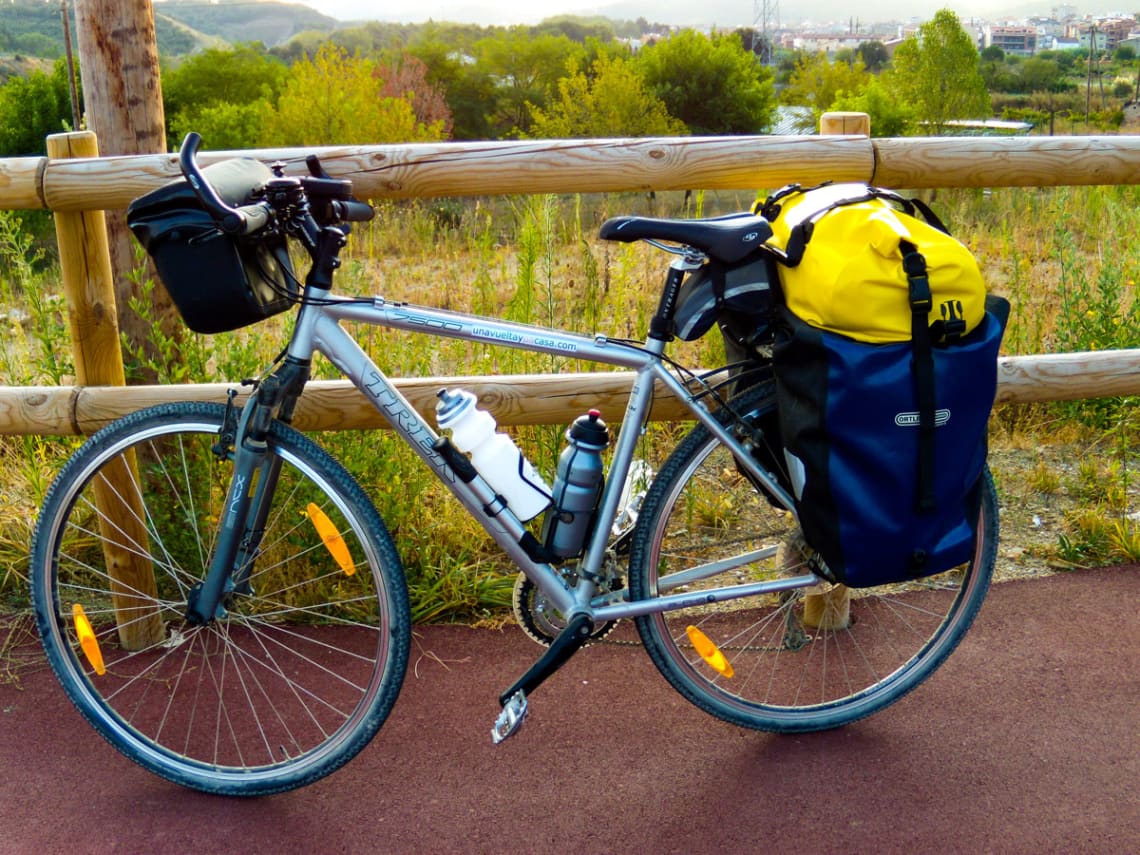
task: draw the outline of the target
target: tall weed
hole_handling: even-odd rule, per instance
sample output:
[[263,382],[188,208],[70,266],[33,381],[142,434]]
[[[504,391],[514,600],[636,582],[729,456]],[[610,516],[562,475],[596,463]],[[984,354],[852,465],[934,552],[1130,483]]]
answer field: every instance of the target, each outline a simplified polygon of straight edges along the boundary
[[[750,201],[750,194],[655,195],[540,197],[379,203],[376,221],[355,230],[338,282],[344,293],[366,294],[622,338],[642,338],[669,259],[646,245],[599,242],[596,228],[609,213],[654,211],[657,215],[713,215],[743,209]],[[1008,354],[1134,345],[1138,309],[1133,298],[1138,253],[1128,245],[1136,232],[1135,194],[1096,189],[961,191],[941,194],[934,204],[981,260],[988,281],[1015,304],[1005,345]],[[514,571],[411,451],[387,431],[349,431],[316,437],[351,470],[377,503],[396,540],[407,568],[417,619],[480,617],[509,606]],[[16,385],[68,383],[72,374],[68,327],[58,286],[20,230],[0,211],[0,254],[6,266],[0,284],[7,329],[0,355],[5,382]],[[247,329],[208,337],[187,332],[168,338],[155,322],[152,356],[128,351],[128,361],[166,383],[236,381],[261,374],[285,341],[291,313]],[[499,347],[355,327],[358,340],[390,377],[427,377],[592,370],[597,366]],[[51,476],[76,441],[0,436],[0,462],[6,475],[0,488],[0,595],[17,596],[33,517]],[[1097,425],[1111,439],[1118,461],[1111,477],[1115,495],[1127,495],[1128,406],[1119,402],[1082,402],[1059,408],[1023,408],[1017,429],[1051,431],[1056,419]],[[528,457],[550,478],[562,443],[562,426],[512,429]],[[1129,548],[1130,529],[1099,529],[1086,520],[1072,528],[1073,553],[1082,551],[1082,531],[1095,541],[1085,552]],[[675,343],[670,352],[685,364],[713,366],[724,361],[719,337],[713,334],[696,343]],[[646,433],[644,455],[660,458],[687,427],[654,422]],[[139,280],[144,297],[132,308],[149,317],[148,282]],[[314,377],[336,377],[334,368],[318,359]],[[605,413],[611,424],[620,421],[621,413]]]
[[[37,249],[13,212],[0,211],[0,337],[0,378],[6,386],[54,386],[71,382],[74,373],[64,295],[45,271],[43,250]],[[52,477],[77,444],[74,440],[29,436],[0,436],[0,569],[0,603],[10,608],[27,607],[26,571],[28,546],[32,538],[36,515]]]

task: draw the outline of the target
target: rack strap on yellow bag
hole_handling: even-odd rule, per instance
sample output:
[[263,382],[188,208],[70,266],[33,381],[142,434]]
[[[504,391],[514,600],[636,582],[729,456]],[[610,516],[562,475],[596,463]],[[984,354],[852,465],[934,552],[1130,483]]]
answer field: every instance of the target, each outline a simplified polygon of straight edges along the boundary
[[973,330],[984,317],[986,292],[978,266],[969,249],[951,236],[926,206],[885,189],[850,183],[825,185],[807,190],[794,186],[782,189],[756,208],[771,223],[774,234],[768,243],[780,256],[779,277],[788,309],[809,325],[865,342],[880,343],[911,341],[913,328],[904,255],[911,246],[924,258],[932,297],[929,324],[935,344],[943,340],[948,331],[961,336]]

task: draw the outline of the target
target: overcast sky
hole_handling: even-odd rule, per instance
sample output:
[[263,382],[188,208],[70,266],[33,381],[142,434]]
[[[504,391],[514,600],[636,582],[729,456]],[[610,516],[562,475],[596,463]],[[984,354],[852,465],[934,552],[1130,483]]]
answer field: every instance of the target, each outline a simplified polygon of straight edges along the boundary
[[[301,2],[342,21],[366,19],[415,23],[428,20],[498,24],[532,24],[557,14],[601,14],[611,18],[633,20],[641,16],[650,21],[698,27],[725,27],[750,26],[757,19],[756,10],[766,2],[769,8],[777,11],[779,22],[788,27],[806,20],[818,24],[833,21],[857,23],[865,33],[869,25],[884,21],[928,20],[938,8],[950,7],[965,21],[971,16],[983,16],[991,20],[1050,14],[1061,0],[878,0],[870,4],[854,4],[847,0],[291,0]],[[1104,14],[1121,0],[1069,0],[1081,14]]]
[[373,0],[299,0],[323,13],[342,20],[369,19],[421,22],[430,18],[439,21],[472,22],[488,24],[536,23],[545,18],[564,13],[589,14],[597,12],[603,6],[596,0],[497,0],[388,0],[378,3]]

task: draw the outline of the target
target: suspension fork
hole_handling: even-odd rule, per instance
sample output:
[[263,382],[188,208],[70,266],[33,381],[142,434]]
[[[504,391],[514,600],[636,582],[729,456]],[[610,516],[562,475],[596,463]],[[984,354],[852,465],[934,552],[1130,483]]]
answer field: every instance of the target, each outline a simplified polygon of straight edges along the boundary
[[[309,374],[309,362],[288,357],[280,369],[262,381],[242,412],[233,438],[233,473],[219,522],[219,534],[204,580],[192,588],[188,597],[186,618],[191,624],[202,625],[225,615],[225,600],[231,592],[251,593],[250,579],[272,503],[282,463],[280,457],[269,452],[268,437],[274,419],[289,423],[299,394]],[[227,453],[224,447],[218,450],[219,456]],[[224,446],[227,440],[223,437],[219,443]]]

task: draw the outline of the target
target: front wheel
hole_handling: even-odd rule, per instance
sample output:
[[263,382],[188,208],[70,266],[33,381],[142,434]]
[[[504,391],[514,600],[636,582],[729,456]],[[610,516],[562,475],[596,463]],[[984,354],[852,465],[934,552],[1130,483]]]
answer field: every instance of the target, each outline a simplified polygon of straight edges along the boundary
[[268,437],[269,459],[280,476],[256,551],[224,598],[224,609],[206,626],[185,621],[188,595],[208,567],[232,473],[232,452],[219,437],[226,409],[209,403],[158,406],[118,420],[89,439],[64,467],[45,499],[33,542],[31,581],[37,619],[47,657],[66,692],[89,722],[123,754],[170,781],[207,792],[236,795],[266,794],[300,787],[334,771],[363,748],[388,716],[405,674],[410,632],[408,598],[398,555],[377,511],[348,472],[319,447],[287,426],[275,423]]
[[[994,568],[997,537],[997,501],[988,469],[983,476],[980,516],[973,559],[960,567],[921,580],[858,590],[824,584],[798,590],[647,615],[636,619],[640,636],[655,665],[680,693],[705,711],[741,726],[775,732],[802,732],[838,727],[869,715],[894,702],[927,678],[957,646],[980,608]],[[793,515],[768,499],[737,467],[732,453],[700,425],[672,453],[646,497],[633,542],[630,565],[630,591],[635,600],[805,574],[808,553]],[[730,408],[770,437],[775,414],[771,384],[761,384],[733,401]],[[776,441],[766,448],[762,439],[759,452],[770,466],[783,459]],[[751,560],[733,560],[746,553]]]

